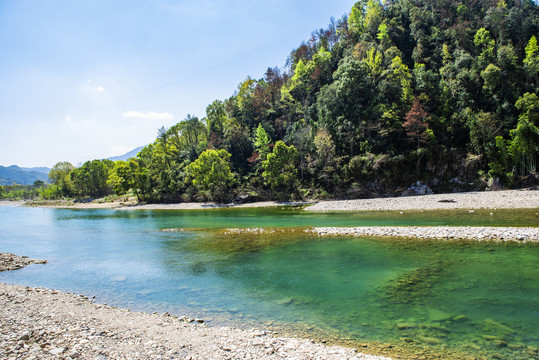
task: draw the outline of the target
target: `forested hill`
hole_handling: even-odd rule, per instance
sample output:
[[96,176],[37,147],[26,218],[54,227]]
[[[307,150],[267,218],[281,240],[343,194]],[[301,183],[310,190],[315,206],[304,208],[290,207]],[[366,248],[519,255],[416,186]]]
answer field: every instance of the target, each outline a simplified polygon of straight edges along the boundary
[[[312,37],[292,51],[284,69],[269,68],[262,79],[248,78],[241,82],[232,97],[209,104],[204,118],[190,116],[169,129],[161,128],[155,141],[128,162],[115,162],[108,184],[120,192],[134,189],[140,198],[149,201],[215,200],[227,201],[240,193],[260,198],[353,197],[386,194],[396,195],[416,181],[423,181],[437,191],[474,188],[483,181],[498,178],[506,186],[517,186],[525,175],[536,174],[536,161],[539,148],[539,45],[539,9],[535,2],[528,0],[475,0],[471,1],[441,0],[401,0],[387,1],[363,0],[356,3],[347,15],[312,33]],[[74,188],[81,195],[85,191]]]
[[16,184],[25,185],[31,185],[38,181],[42,183],[46,182],[48,177],[46,172],[46,168],[21,168],[17,166],[13,165],[8,167],[0,166],[0,185],[12,185]]

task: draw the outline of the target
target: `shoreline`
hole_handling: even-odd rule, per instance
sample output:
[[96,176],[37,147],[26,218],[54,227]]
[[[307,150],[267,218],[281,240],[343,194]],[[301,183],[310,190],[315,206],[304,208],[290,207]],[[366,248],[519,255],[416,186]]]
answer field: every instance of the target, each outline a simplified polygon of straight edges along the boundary
[[[285,232],[291,233],[312,235],[317,236],[339,236],[391,238],[420,240],[431,239],[446,241],[460,240],[486,242],[484,241],[499,242],[532,243],[539,243],[539,227],[505,227],[471,226],[364,226],[360,227],[313,227],[305,229],[301,228],[297,229],[289,229]],[[256,235],[285,233],[284,229],[276,228],[228,228],[221,233],[225,235],[234,235],[241,234]],[[164,229],[161,231],[181,231],[181,229]]]
[[539,190],[504,190],[500,191],[469,192],[402,197],[344,200],[323,201],[306,208],[307,211],[319,212],[336,211],[359,211],[394,210],[398,211],[411,210],[452,210],[507,209],[539,208]]
[[[76,295],[39,287],[34,288],[17,285],[10,285],[0,282],[0,358],[5,359],[122,359],[126,358],[141,359],[278,359],[286,358],[309,359],[391,360],[387,357],[360,353],[355,349],[318,343],[311,340],[289,337],[281,337],[276,333],[257,329],[246,330],[223,327],[205,326],[204,321],[164,314],[137,312],[93,302],[84,295]],[[10,254],[0,253],[0,259],[9,258],[15,260],[16,269],[25,266],[30,260]]]
[[74,209],[101,209],[124,210],[196,210],[211,209],[276,207],[283,206],[304,207],[304,211],[321,212],[374,211],[397,210],[446,210],[469,209],[500,209],[539,208],[539,190],[520,189],[516,190],[453,193],[401,197],[341,200],[301,201],[267,201],[239,204],[232,203],[220,204],[209,202],[171,203],[139,204],[134,201],[123,201],[105,202],[101,199],[83,203],[67,203],[63,201],[29,201],[25,202],[19,201],[12,202],[0,201],[0,206],[5,205],[63,208]]
[[320,236],[366,236],[390,238],[395,238],[434,239],[449,241],[454,240],[479,241],[507,242],[528,243],[539,243],[539,227],[491,227],[435,226],[376,226],[374,227],[316,227],[305,232],[314,234]]
[[[93,302],[83,295],[75,295],[47,289],[0,283],[0,358],[11,359],[79,359],[134,358],[139,359],[162,358],[185,359],[280,359],[284,358],[311,359],[392,360],[383,356],[362,354],[351,348],[327,345],[310,340],[291,337],[281,337],[273,332],[208,326],[184,317],[136,312]],[[306,211],[350,211],[492,209],[539,208],[539,190],[510,190],[509,191],[429,195],[410,197],[331,201],[323,201],[307,207]],[[446,226],[424,227],[338,227],[301,229],[305,233],[314,236],[368,236],[451,240],[510,241],[539,243],[539,227],[454,227]],[[55,207],[79,209],[154,210],[186,210],[237,207],[306,206],[306,202],[265,202],[237,205],[198,203],[128,205],[98,202]],[[8,254],[12,266],[0,270],[16,269],[39,261]],[[397,358],[407,357],[396,349],[369,346],[369,351]],[[29,206],[19,202],[0,202],[0,205]],[[237,229],[241,232],[255,230],[251,229]]]

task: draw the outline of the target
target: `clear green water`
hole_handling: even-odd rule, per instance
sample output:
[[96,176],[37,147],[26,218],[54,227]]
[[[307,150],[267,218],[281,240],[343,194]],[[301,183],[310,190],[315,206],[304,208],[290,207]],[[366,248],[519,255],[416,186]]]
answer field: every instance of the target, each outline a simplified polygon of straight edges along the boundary
[[[376,343],[390,343],[393,351],[430,358],[463,358],[474,356],[486,358],[521,359],[539,358],[535,350],[539,345],[539,246],[531,244],[499,244],[491,243],[383,240],[368,238],[321,238],[305,235],[293,228],[308,226],[410,225],[499,225],[538,226],[538,210],[480,212],[389,212],[310,214],[297,209],[234,209],[199,211],[150,211],[68,210],[9,207],[0,207],[0,250],[50,260],[47,265],[33,265],[18,271],[0,273],[0,281],[33,286],[42,286],[95,296],[98,301],[141,310],[189,314],[207,319],[210,323],[262,328],[273,327],[290,330],[311,337],[335,339],[355,345],[365,343],[370,345],[362,351],[377,350]],[[222,230],[231,227],[286,227],[275,234],[249,235],[225,235]],[[168,228],[184,228],[190,230],[177,232],[162,232]]]

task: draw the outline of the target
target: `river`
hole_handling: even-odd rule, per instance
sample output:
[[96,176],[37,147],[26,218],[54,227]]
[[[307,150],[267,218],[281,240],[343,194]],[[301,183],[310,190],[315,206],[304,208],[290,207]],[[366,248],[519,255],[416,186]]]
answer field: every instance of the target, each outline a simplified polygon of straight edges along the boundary
[[[0,274],[1,282],[51,288],[94,296],[96,301],[136,310],[166,312],[202,317],[212,325],[270,328],[353,345],[370,342],[395,344],[413,352],[421,349],[427,353],[448,353],[507,358],[538,358],[534,351],[539,343],[539,244],[383,240],[371,238],[329,237],[319,238],[299,231],[304,227],[315,226],[434,225],[515,226],[537,226],[537,210],[455,211],[405,212],[308,213],[294,208],[184,210],[175,211],[81,210],[0,206],[0,251],[47,259],[49,263]],[[261,234],[227,234],[224,228],[274,228]]]

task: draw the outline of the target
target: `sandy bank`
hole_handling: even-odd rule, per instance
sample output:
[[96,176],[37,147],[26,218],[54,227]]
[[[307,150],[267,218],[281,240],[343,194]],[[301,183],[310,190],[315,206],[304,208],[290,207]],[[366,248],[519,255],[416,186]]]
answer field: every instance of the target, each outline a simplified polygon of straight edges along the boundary
[[0,359],[178,359],[340,359],[391,360],[387,357],[359,354],[353,349],[335,346],[329,346],[302,339],[280,337],[266,331],[252,330],[242,330],[225,327],[209,327],[185,317],[179,318],[165,314],[134,313],[127,310],[94,303],[84,296],[64,293],[48,289],[25,287],[0,283]]
[[382,198],[332,201],[322,201],[312,206],[306,208],[307,211],[358,211],[381,210],[432,210],[455,209],[505,209],[528,208],[539,208],[539,190],[506,190],[506,191],[441,194],[407,197]]

